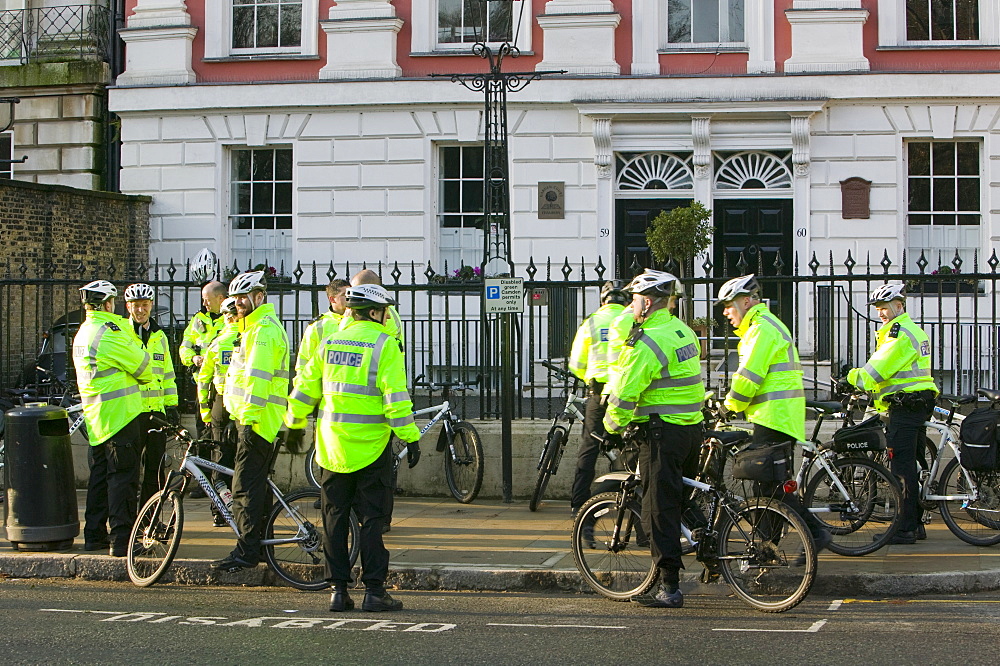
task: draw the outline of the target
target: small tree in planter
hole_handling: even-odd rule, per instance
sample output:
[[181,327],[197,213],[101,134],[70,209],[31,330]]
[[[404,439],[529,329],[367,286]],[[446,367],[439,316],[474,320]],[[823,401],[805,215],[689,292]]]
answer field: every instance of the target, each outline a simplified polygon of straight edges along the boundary
[[[689,272],[693,275],[693,259],[710,246],[713,236],[712,212],[696,201],[687,206],[675,208],[669,211],[662,211],[652,222],[646,231],[647,243],[656,261],[663,264],[671,257],[680,265],[681,277],[690,277]],[[690,319],[693,308],[693,295],[685,293],[684,318]]]

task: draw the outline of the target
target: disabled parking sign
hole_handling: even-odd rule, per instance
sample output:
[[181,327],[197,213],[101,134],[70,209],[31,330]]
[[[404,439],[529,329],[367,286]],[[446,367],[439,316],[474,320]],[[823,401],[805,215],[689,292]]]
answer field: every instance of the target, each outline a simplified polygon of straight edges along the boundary
[[486,278],[484,282],[484,312],[489,313],[524,313],[524,295],[523,278]]

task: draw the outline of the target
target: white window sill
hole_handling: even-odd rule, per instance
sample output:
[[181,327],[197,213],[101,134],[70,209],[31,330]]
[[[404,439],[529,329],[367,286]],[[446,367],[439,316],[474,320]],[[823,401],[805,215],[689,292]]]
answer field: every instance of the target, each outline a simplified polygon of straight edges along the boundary
[[936,41],[934,42],[915,42],[897,45],[882,45],[876,47],[876,51],[928,50],[995,50],[1000,49],[1000,44],[991,44],[981,43]]
[[204,62],[228,62],[245,61],[268,60],[318,60],[321,58],[317,55],[310,55],[283,53],[256,53],[254,54],[233,54],[228,56],[212,57],[206,57],[201,60]]
[[745,53],[749,52],[749,47],[744,43],[734,43],[732,44],[702,44],[680,45],[672,45],[658,49],[658,54],[692,53]]

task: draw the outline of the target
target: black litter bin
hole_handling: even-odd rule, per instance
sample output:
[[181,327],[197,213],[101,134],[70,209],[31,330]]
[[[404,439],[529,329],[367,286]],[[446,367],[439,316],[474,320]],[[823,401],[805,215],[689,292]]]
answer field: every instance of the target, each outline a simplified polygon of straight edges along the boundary
[[4,484],[6,494],[5,517],[6,538],[19,550],[44,551],[69,549],[80,531],[68,416],[65,409],[48,405],[15,408],[6,412]]

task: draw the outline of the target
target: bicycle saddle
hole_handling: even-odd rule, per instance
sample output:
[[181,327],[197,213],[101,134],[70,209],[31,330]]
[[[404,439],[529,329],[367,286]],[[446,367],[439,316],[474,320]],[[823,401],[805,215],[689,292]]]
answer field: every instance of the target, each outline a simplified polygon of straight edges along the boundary
[[719,440],[722,444],[727,445],[738,444],[748,440],[752,437],[752,433],[740,430],[726,431],[711,431],[711,430],[706,433],[708,437],[711,437]]
[[844,407],[839,401],[822,401],[806,400],[806,407],[829,414],[843,411]]
[[[997,402],[1000,401],[1000,391],[991,389],[977,388],[977,393],[993,402]],[[967,397],[975,399],[975,396],[967,396]],[[959,404],[966,404],[963,402]]]

